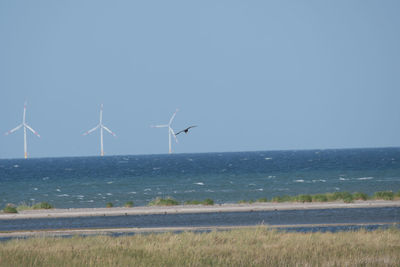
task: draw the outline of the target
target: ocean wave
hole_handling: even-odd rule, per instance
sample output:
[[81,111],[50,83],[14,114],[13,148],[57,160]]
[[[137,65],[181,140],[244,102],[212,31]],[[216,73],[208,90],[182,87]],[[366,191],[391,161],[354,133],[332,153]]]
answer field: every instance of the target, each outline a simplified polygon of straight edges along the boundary
[[269,157],[267,157],[263,159],[267,160],[271,160],[273,159]]
[[138,192],[133,191],[131,192],[127,193],[129,194],[136,194]]
[[114,194],[110,193],[106,193],[107,196],[112,196]]
[[111,184],[115,182],[114,181],[111,181],[107,182],[107,184]]
[[56,196],[60,197],[68,197],[70,195],[66,194],[61,194]]
[[58,187],[56,190],[57,192],[61,192],[61,191]]
[[264,191],[264,189],[262,188],[258,188],[260,189],[256,189],[256,191]]
[[299,180],[294,180],[294,182],[301,183],[305,182],[304,181],[303,179],[297,179]]
[[358,178],[355,179],[359,180],[370,180],[374,178],[375,177],[362,177]]
[[344,181],[346,181],[350,179],[340,177],[339,180]]
[[196,182],[198,183],[194,183],[194,184],[203,186],[205,184],[202,182]]
[[313,183],[318,182],[326,182],[326,180],[324,179],[319,179],[317,180],[312,180],[312,182],[315,182]]
[[184,193],[189,193],[196,192],[196,190],[185,190]]

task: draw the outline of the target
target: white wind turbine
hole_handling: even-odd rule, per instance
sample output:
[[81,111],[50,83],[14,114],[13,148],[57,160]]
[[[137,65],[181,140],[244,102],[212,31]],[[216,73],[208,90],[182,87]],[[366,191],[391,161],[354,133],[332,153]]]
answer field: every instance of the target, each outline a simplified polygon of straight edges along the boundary
[[22,127],[24,128],[24,158],[26,159],[28,155],[27,150],[27,142],[26,133],[26,129],[28,129],[37,136],[39,137],[41,136],[26,123],[26,108],[27,104],[25,101],[24,105],[23,118],[22,123],[13,129],[4,134],[7,135],[8,135],[18,130]]
[[103,104],[101,104],[100,113],[100,119],[99,124],[90,130],[84,133],[83,135],[87,135],[96,130],[99,128],[100,128],[100,142],[101,156],[104,156],[103,143],[103,129],[110,133],[111,135],[115,136],[117,135],[108,128],[104,125],[103,126],[102,120]]
[[178,111],[178,109],[177,108],[175,112],[170,119],[169,123],[164,125],[160,125],[152,126],[150,127],[157,128],[163,128],[168,127],[169,145],[169,151],[170,155],[172,153],[171,140],[171,136],[172,134],[177,144],[178,142],[177,138],[171,126],[172,122]]

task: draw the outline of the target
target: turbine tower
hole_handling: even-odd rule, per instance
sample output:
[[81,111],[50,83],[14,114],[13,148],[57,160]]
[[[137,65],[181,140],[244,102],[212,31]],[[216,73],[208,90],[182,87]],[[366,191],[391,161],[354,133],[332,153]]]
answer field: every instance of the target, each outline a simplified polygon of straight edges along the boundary
[[83,135],[87,135],[96,130],[99,128],[100,128],[100,146],[101,156],[104,156],[103,143],[103,129],[105,130],[115,137],[117,135],[108,128],[104,125],[103,126],[102,120],[103,104],[101,104],[100,111],[100,117],[99,124],[90,130],[84,133]]
[[24,105],[23,118],[22,123],[13,129],[5,133],[5,135],[8,135],[18,130],[22,127],[24,128],[24,157],[26,160],[28,155],[27,150],[27,144],[26,129],[28,129],[37,136],[40,137],[40,135],[31,127],[26,123],[26,110],[27,102],[25,102]]
[[177,112],[178,112],[178,109],[176,109],[176,110],[170,119],[169,123],[164,125],[160,125],[152,126],[150,127],[157,128],[163,128],[168,127],[169,146],[169,154],[173,153],[172,152],[171,141],[171,136],[172,134],[177,144],[178,142],[177,138],[171,126],[172,123],[175,117]]

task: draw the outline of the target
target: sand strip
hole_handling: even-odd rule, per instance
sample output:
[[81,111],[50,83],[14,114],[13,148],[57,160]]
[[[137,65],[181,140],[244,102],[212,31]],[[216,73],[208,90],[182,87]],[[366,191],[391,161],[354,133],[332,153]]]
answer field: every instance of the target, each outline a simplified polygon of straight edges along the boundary
[[218,204],[210,206],[196,205],[183,205],[163,207],[157,206],[146,206],[127,208],[122,207],[108,208],[83,208],[61,209],[39,210],[30,210],[22,211],[16,214],[12,214],[0,213],[0,220],[21,219],[46,218],[79,217],[102,216],[116,216],[139,215],[162,214],[204,213],[225,212],[237,212],[260,211],[283,210],[319,209],[354,208],[396,207],[400,207],[400,200],[392,201],[374,200],[372,201],[355,201],[354,203],[334,202],[294,203],[273,203],[269,202],[265,203],[241,204]]

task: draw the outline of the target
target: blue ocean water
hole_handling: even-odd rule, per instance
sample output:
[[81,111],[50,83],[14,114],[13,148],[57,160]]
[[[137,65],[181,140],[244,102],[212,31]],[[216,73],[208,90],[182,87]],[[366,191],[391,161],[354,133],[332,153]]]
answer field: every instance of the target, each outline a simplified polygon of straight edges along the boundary
[[53,158],[31,159],[0,159],[0,208],[9,203],[19,204],[24,202],[28,204],[46,201],[58,208],[105,207],[107,202],[111,202],[116,206],[121,206],[127,201],[132,201],[138,206],[143,206],[156,197],[172,197],[180,201],[212,199],[217,203],[234,203],[240,200],[247,200],[284,195],[309,194],[339,191],[360,192],[371,194],[376,191],[391,190],[397,192],[400,188],[400,148],[377,148],[369,149],[274,151],[159,155]]

